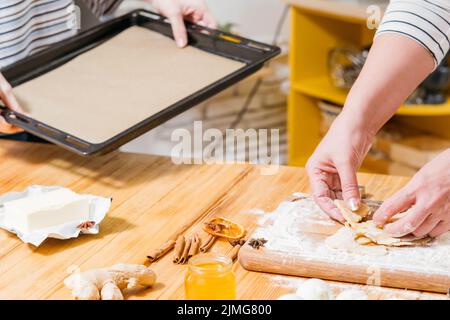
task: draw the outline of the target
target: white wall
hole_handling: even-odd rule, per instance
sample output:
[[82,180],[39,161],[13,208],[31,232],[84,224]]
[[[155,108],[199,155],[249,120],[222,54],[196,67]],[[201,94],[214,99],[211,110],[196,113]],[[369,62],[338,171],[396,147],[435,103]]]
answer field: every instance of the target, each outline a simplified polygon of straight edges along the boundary
[[[236,24],[235,30],[243,36],[253,38],[260,41],[267,42],[271,42],[276,29],[276,25],[286,4],[283,0],[207,0],[209,7],[220,23],[228,22],[232,22]],[[284,25],[282,37],[279,39],[287,42],[288,28],[288,20]]]
[[[278,21],[286,4],[283,0],[206,0],[207,3],[214,15],[220,23],[232,22],[237,25],[234,30],[243,36],[264,42],[272,42],[273,37],[276,27]],[[118,11],[121,13],[139,7],[148,7],[147,3],[142,0],[125,0]],[[282,36],[280,38],[281,42],[287,41],[288,27],[288,20],[284,25]]]

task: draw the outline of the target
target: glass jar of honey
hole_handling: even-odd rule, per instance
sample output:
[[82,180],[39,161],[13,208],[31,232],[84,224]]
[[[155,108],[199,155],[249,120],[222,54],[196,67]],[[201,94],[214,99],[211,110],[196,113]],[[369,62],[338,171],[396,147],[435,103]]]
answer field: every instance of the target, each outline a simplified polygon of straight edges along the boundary
[[185,279],[185,289],[186,299],[193,300],[232,300],[236,299],[236,290],[235,277],[232,271],[232,260],[226,256],[212,253],[195,255],[189,260],[188,269]]

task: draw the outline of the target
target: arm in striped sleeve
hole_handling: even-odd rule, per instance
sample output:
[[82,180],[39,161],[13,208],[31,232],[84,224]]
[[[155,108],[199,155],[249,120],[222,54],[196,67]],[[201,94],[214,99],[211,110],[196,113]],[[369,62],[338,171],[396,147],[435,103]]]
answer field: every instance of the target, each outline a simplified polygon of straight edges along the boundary
[[401,34],[414,40],[427,49],[433,57],[436,66],[442,61],[449,50],[450,46],[450,0],[391,0],[381,23],[378,29],[375,37],[387,33],[394,33]]

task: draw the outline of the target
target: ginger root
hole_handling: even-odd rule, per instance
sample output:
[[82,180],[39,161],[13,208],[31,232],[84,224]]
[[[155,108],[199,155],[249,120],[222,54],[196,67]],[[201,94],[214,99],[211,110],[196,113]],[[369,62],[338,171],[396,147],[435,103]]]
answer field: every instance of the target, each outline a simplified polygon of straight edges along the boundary
[[122,290],[127,289],[134,289],[152,286],[156,280],[156,274],[149,268],[143,265],[131,264],[116,264],[109,268],[92,269],[84,272],[77,272],[72,274],[64,280],[65,286],[72,290],[72,295],[75,299],[84,300],[124,300]]

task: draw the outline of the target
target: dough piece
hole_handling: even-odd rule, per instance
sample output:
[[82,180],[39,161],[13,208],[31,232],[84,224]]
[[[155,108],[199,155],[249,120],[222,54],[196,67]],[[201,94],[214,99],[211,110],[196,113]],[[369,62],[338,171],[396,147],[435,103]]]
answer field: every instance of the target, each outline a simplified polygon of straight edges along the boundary
[[367,204],[363,203],[360,204],[360,208],[356,211],[353,211],[348,208],[346,203],[342,200],[334,200],[335,205],[336,205],[347,222],[352,223],[357,223],[361,221],[365,218],[371,213],[371,209],[370,208]]
[[330,236],[331,237],[326,238],[325,243],[329,248],[336,249],[341,249],[350,251],[356,247],[359,244],[355,241],[356,235],[350,228],[342,227],[342,228],[338,230],[335,234]]
[[367,245],[372,243],[372,240],[364,236],[358,235],[356,235],[356,239],[355,239],[357,243],[363,245]]
[[304,300],[301,297],[295,294],[286,294],[281,296],[276,300]]
[[343,227],[333,235],[329,237],[325,240],[325,243],[329,248],[337,250],[343,250],[349,253],[365,255],[378,256],[382,256],[387,254],[389,252],[385,246],[363,245],[359,243],[355,240],[357,237],[356,233],[351,229],[347,227]]
[[357,236],[362,237],[360,236],[370,239],[373,243],[381,245],[390,246],[397,246],[395,247],[404,246],[411,246],[424,244],[428,242],[431,238],[417,238],[413,236],[407,236],[399,238],[392,237],[388,234],[382,229],[376,226],[372,219],[365,222],[355,224],[352,226],[350,226],[355,232]]
[[336,300],[368,300],[368,297],[366,293],[361,290],[355,289],[351,289],[341,292],[336,298]]
[[333,300],[334,296],[330,287],[327,283],[322,280],[318,279],[309,279],[302,283],[295,294],[305,300]]
[[358,223],[354,228],[356,234],[364,237],[369,239],[373,242],[377,244],[389,246],[410,246],[415,244],[411,241],[405,241],[400,238],[394,238],[389,235],[382,229],[376,226],[372,219],[366,222]]
[[[344,201],[340,200],[334,200],[335,204],[340,210],[343,216],[347,222],[346,226],[352,229],[356,235],[357,242],[363,244],[370,244],[371,242],[376,244],[388,246],[411,246],[423,244],[429,241],[431,238],[416,238],[412,236],[408,236],[400,238],[396,238],[391,236],[381,228],[377,227],[372,220],[361,222],[362,220],[370,215],[371,210],[366,204],[362,203],[359,210],[354,212],[348,209]],[[372,240],[369,243],[368,239]]]

